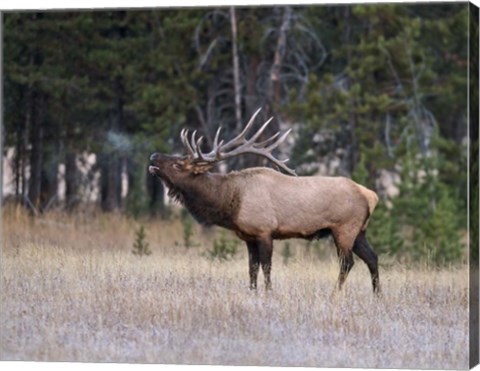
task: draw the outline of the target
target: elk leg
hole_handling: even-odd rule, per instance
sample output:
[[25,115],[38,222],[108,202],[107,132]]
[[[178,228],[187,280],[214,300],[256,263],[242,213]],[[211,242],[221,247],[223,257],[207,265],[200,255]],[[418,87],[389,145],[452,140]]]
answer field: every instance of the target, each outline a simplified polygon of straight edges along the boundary
[[353,252],[361,259],[366,263],[370,272],[371,276],[373,289],[374,293],[379,293],[380,291],[379,277],[378,266],[378,257],[367,241],[364,230],[357,237],[354,244],[353,248]]
[[347,234],[339,232],[340,231],[334,231],[333,234],[337,250],[340,266],[340,271],[337,282],[337,287],[340,291],[348,275],[354,264],[353,255],[351,249],[353,244]]
[[338,254],[339,258],[340,267],[340,271],[337,283],[338,290],[342,290],[341,289],[348,275],[354,264],[353,256],[351,252],[352,251],[350,251],[346,253],[339,249],[337,249]]
[[265,287],[266,291],[271,289],[271,281],[270,276],[272,263],[273,243],[272,239],[269,237],[267,238],[259,239],[257,243],[259,251],[260,262],[264,276]]
[[256,240],[247,242],[249,261],[250,290],[255,290],[257,287],[257,279],[259,270],[260,260],[259,250]]

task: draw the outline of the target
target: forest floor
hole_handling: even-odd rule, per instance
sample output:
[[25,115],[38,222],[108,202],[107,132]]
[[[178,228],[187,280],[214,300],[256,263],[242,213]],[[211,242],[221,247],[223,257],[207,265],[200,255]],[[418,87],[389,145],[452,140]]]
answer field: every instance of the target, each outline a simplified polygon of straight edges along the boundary
[[291,240],[292,256],[286,265],[281,254],[283,242],[277,243],[272,270],[273,291],[265,292],[261,273],[258,292],[248,291],[248,267],[246,249],[241,244],[234,258],[224,262],[209,260],[205,254],[219,230],[205,232],[195,224],[193,237],[195,246],[188,249],[183,246],[181,221],[145,221],[145,228],[152,255],[141,257],[131,254],[137,223],[120,215],[79,215],[72,217],[53,213],[32,220],[19,209],[3,209],[0,291],[0,360],[112,362],[336,367],[464,369],[468,367],[468,272],[466,266],[440,269],[424,267],[408,269],[395,262],[382,264],[380,272],[383,294],[380,298],[373,297],[368,269],[358,258],[342,293],[333,294],[339,266],[328,251],[321,256],[305,248],[304,241]]

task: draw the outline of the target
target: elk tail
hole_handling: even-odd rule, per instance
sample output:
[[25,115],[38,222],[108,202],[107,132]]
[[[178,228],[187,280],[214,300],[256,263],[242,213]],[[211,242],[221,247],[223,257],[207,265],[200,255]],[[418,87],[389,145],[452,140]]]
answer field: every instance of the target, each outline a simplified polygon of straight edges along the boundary
[[365,231],[368,225],[369,219],[378,203],[379,198],[377,194],[371,190],[361,185],[357,184],[358,188],[361,193],[365,198],[367,200],[368,208],[368,215],[366,219],[362,228],[362,231]]

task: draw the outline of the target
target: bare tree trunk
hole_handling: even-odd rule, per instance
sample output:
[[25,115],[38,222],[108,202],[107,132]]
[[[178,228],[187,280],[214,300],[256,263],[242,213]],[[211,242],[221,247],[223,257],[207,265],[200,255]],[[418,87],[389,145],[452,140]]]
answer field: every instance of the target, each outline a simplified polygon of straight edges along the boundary
[[257,69],[260,62],[259,58],[253,54],[250,58],[247,71],[246,72],[246,92],[245,99],[247,116],[253,113],[259,108],[259,104],[257,96]]
[[270,73],[270,88],[268,94],[268,98],[271,105],[272,105],[278,102],[280,98],[280,74],[284,56],[286,51],[287,33],[290,26],[292,15],[292,10],[290,6],[285,6],[283,15],[282,24],[279,31],[279,35],[277,40],[277,44],[274,56],[273,64]]
[[239,133],[243,127],[242,121],[241,98],[240,74],[239,67],[239,59],[237,41],[237,33],[236,16],[235,9],[232,5],[230,8],[230,18],[231,22],[233,51],[232,53],[233,65],[234,84],[235,106],[236,129]]
[[[271,117],[273,114],[274,106],[280,101],[281,95],[280,75],[286,50],[287,38],[287,33],[290,27],[292,15],[292,8],[286,5],[283,9],[284,11],[282,19],[282,23],[279,30],[272,66],[270,70],[268,85],[268,89],[266,93],[266,104],[263,112],[263,117]],[[263,158],[255,157],[252,156],[250,160],[247,156],[246,159],[247,163],[252,166],[266,165],[267,161]],[[274,127],[278,122],[276,119],[270,127],[270,131],[278,131],[278,126]],[[268,133],[264,133],[264,135],[268,135]]]

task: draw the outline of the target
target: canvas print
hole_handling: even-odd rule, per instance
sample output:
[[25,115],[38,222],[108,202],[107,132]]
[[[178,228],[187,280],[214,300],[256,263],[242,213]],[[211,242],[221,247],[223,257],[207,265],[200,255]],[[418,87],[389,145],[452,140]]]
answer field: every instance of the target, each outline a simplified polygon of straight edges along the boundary
[[478,7],[465,3],[430,3],[231,6],[2,12],[2,209],[0,353],[0,361],[44,361],[373,368],[468,369],[478,362]]

